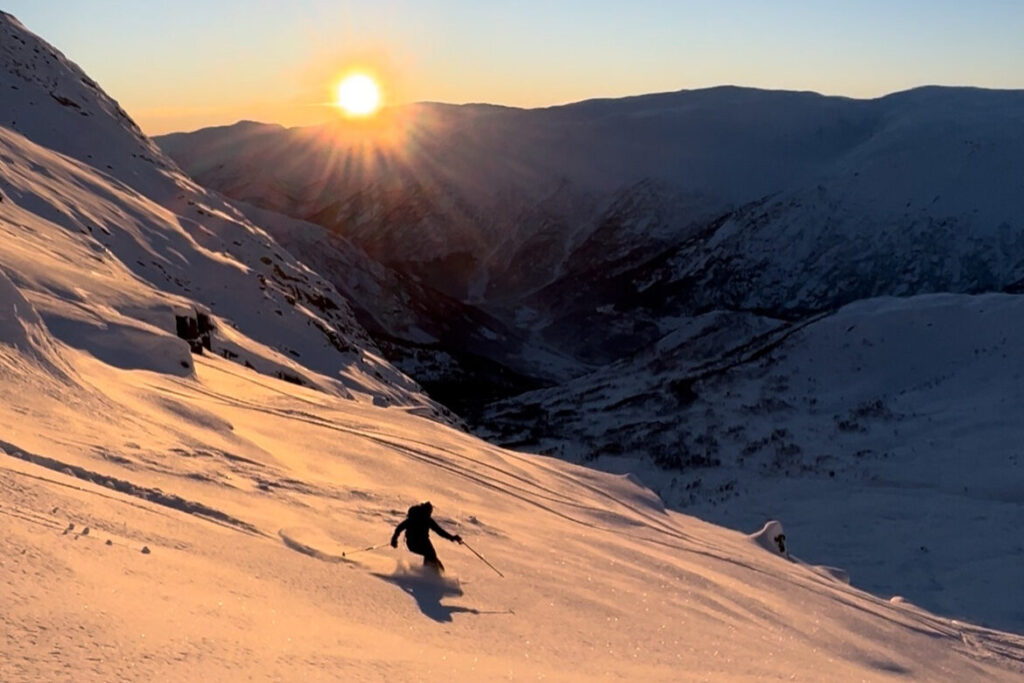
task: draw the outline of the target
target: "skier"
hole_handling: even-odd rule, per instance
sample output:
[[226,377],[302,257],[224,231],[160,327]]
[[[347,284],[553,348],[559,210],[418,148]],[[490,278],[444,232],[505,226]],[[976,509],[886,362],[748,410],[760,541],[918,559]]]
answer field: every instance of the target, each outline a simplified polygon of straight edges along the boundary
[[409,550],[424,557],[424,566],[429,566],[439,574],[444,573],[444,566],[438,558],[435,550],[428,537],[428,531],[432,530],[444,538],[462,544],[461,536],[450,534],[439,526],[431,517],[433,508],[431,502],[425,502],[409,508],[406,519],[401,522],[396,528],[390,542],[392,547],[396,549],[399,536],[404,529],[406,536],[406,544]]

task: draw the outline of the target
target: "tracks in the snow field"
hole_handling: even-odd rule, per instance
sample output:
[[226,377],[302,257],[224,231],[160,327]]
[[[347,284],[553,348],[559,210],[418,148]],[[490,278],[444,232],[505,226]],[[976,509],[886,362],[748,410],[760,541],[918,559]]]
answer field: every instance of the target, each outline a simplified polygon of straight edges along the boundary
[[[618,530],[555,508],[559,506],[598,516],[607,515],[608,509],[585,503],[499,465],[453,450],[405,436],[394,435],[339,423],[303,410],[272,407],[239,399],[189,384],[187,390],[174,395],[186,396],[188,392],[196,392],[220,403],[231,407],[274,415],[283,419],[293,420],[372,441],[401,453],[407,457],[444,470],[449,473],[488,488],[505,493],[523,502],[577,524],[614,533]],[[604,499],[623,510],[619,515],[626,523],[639,524],[679,542],[691,545],[705,545],[677,528],[667,519],[624,501],[594,485],[582,481],[544,463],[539,458],[507,451],[499,454],[488,449],[483,452],[507,462],[508,458],[523,461],[530,458],[530,465],[585,491],[597,498]],[[455,465],[449,458],[473,466],[466,469]],[[664,540],[649,539],[657,544],[676,547]],[[213,369],[233,376],[237,375],[220,368]],[[437,450],[445,456],[436,455]]]
[[222,511],[199,502],[188,500],[174,494],[165,493],[159,489],[139,486],[127,481],[102,474],[46,456],[28,452],[8,442],[0,441],[0,452],[14,458],[113,490],[137,498],[165,507],[180,511],[240,531],[259,536],[267,536],[256,527]]

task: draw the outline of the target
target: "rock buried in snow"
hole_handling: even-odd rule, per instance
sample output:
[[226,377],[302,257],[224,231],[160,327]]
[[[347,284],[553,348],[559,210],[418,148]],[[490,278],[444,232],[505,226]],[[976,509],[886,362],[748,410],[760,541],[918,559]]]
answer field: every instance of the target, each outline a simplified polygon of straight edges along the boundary
[[143,548],[141,550],[142,554],[150,554],[151,552],[148,546],[143,546]]
[[762,547],[776,554],[789,558],[789,548],[784,530],[781,523],[776,520],[771,520],[765,523],[763,528],[748,537]]

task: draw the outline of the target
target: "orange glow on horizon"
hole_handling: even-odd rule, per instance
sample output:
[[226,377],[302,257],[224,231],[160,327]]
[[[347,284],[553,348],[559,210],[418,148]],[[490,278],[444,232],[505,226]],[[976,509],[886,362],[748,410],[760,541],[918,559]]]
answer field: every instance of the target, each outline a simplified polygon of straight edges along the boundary
[[383,159],[393,159],[403,156],[413,130],[418,127],[418,117],[405,107],[396,108],[388,105],[393,95],[395,74],[382,72],[363,60],[349,65],[332,83],[332,98],[329,104],[340,113],[333,123],[323,127],[315,134],[322,142],[334,147],[347,149],[353,163],[373,164]]
[[424,173],[422,179],[417,178],[425,168],[435,169],[443,165],[435,150],[438,135],[450,135],[453,122],[437,114],[430,105],[410,104],[396,105],[403,92],[403,71],[389,64],[387,56],[373,55],[359,60],[346,59],[343,68],[325,69],[316,76],[322,93],[331,93],[317,105],[336,112],[331,122],[299,127],[296,131],[296,144],[308,151],[301,163],[318,166],[321,171],[312,173],[325,192],[334,178],[343,177],[353,182],[362,177],[367,182],[380,183],[383,177],[400,183],[413,179],[428,184],[433,174]]

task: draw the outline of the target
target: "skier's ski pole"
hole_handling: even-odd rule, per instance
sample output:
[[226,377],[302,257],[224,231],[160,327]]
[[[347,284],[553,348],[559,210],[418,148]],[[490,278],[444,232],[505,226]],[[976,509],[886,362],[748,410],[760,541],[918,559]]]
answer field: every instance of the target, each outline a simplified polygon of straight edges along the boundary
[[364,548],[345,552],[342,552],[342,557],[345,557],[349,555],[375,550],[383,547],[390,544],[386,543],[382,543]]
[[497,573],[500,577],[504,578],[504,575],[474,549],[468,544],[463,541],[459,543],[467,548],[483,562],[489,567]]

